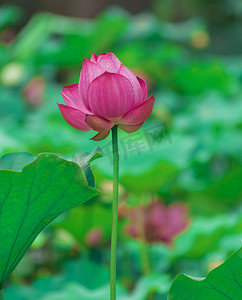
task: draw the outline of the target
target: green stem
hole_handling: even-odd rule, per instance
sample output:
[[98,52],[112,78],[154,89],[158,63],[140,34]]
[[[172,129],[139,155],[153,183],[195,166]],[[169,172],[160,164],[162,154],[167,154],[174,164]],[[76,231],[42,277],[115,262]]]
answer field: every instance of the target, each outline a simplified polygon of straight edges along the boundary
[[[143,240],[141,242],[141,255],[143,270],[143,274],[145,275],[149,275],[151,272],[150,264],[149,260],[149,256],[148,255],[146,242],[147,241]],[[153,292],[151,290],[147,296],[147,300],[153,300],[154,298]]]
[[151,270],[150,269],[149,256],[148,258],[147,248],[145,240],[142,240],[141,243],[140,248],[141,246],[141,258],[143,270],[144,275],[146,275],[150,274]]
[[146,240],[145,231],[144,217],[141,216],[139,222],[139,227],[141,235],[140,249],[141,263],[142,261],[143,274],[146,275],[150,274],[151,270],[150,267],[149,256],[148,256]]
[[112,128],[112,138],[113,160],[113,192],[112,215],[112,225],[111,246],[111,250],[110,273],[110,300],[116,300],[116,258],[117,242],[118,220],[118,196],[119,174],[119,165],[118,142],[118,135],[117,133],[118,129],[117,125]]
[[0,300],[4,300],[5,298],[4,297],[4,293],[2,287],[0,290]]

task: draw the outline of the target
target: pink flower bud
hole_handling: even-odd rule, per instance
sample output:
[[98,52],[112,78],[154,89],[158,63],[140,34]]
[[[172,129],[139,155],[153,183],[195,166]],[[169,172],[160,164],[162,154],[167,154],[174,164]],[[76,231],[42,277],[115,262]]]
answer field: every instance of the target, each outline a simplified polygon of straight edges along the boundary
[[110,53],[104,53],[97,57],[94,53],[90,60],[84,59],[79,83],[64,87],[61,91],[66,105],[58,104],[60,110],[64,119],[74,128],[85,131],[92,130],[98,131],[98,134],[92,138],[95,141],[104,139],[108,136],[111,128],[115,125],[126,132],[131,133],[137,131],[143,124],[150,115],[152,111],[155,99],[153,95],[147,99],[147,89],[146,84],[141,78],[137,77],[127,68],[122,64],[114,54]]
[[35,107],[39,106],[43,103],[44,97],[44,89],[45,83],[44,79],[40,76],[36,76],[28,82],[23,91],[23,96],[26,100],[30,106]]
[[86,234],[85,241],[87,245],[88,246],[92,248],[99,246],[101,244],[102,240],[103,233],[101,229],[97,228],[93,228],[95,229],[92,229]]

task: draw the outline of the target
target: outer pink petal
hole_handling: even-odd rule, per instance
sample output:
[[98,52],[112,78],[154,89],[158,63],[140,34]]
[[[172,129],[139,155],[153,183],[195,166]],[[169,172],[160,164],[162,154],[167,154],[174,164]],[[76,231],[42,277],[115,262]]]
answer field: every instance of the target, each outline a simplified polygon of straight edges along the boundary
[[125,124],[134,125],[142,123],[149,117],[152,111],[155,99],[153,95],[151,97],[142,104],[139,106],[133,109],[127,113],[121,118],[120,123],[121,124]]
[[80,130],[85,131],[91,130],[91,128],[86,124],[85,119],[85,113],[75,108],[65,105],[57,103],[63,117],[68,124],[75,128]]
[[103,132],[103,131],[107,131],[111,129],[114,125],[114,123],[104,118],[94,115],[86,115],[85,121],[93,130]]
[[128,133],[132,133],[137,131],[142,126],[144,122],[143,123],[135,125],[120,124],[118,125],[120,129]]
[[139,83],[141,87],[143,96],[142,101],[142,103],[146,101],[147,99],[147,86],[144,80],[143,80],[139,77],[138,76],[136,77],[139,82]]
[[96,63],[97,62],[97,58],[99,58],[93,53],[90,59],[90,61]]
[[133,105],[133,89],[128,79],[121,75],[112,73],[105,72],[93,81],[90,85],[88,89],[88,101],[92,112],[97,115],[101,116],[105,118],[115,118],[124,115]]
[[98,141],[105,139],[108,135],[109,135],[110,131],[111,130],[107,131],[100,132],[92,138],[91,139],[91,140]]
[[89,105],[87,101],[87,91],[90,84],[94,79],[106,71],[103,69],[95,63],[90,61],[86,59],[84,59],[83,62],[82,70],[80,76],[79,85],[79,89],[80,95],[82,98],[84,104],[89,110]]
[[131,71],[126,67],[123,65],[121,65],[121,66],[118,73],[126,77],[130,82],[133,88],[134,92],[134,107],[142,103],[143,95],[143,91],[139,82],[137,78],[132,71]]
[[64,87],[61,92],[64,100],[67,105],[78,109],[85,113],[90,113],[83,103],[81,98],[79,94],[78,87],[78,83],[75,84],[67,86]]
[[118,72],[122,63],[119,60],[113,53],[103,53],[98,56],[97,63],[99,65],[104,69],[109,72],[115,73],[119,73]]

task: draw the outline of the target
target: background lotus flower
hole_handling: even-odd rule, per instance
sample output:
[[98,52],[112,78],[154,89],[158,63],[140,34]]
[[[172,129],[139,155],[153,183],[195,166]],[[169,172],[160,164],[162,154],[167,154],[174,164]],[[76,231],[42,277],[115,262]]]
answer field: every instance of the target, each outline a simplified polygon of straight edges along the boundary
[[161,242],[168,246],[172,246],[174,241],[177,236],[184,232],[190,223],[190,219],[188,215],[188,208],[185,204],[181,203],[174,203],[170,205],[165,205],[164,202],[154,199],[153,202],[148,205],[135,208],[131,209],[127,212],[127,217],[130,221],[126,228],[126,233],[130,236],[134,238],[138,238],[145,239],[146,242],[151,243],[157,243]]
[[104,53],[97,57],[94,53],[90,60],[84,59],[79,83],[64,87],[62,93],[66,105],[58,104],[60,110],[66,122],[76,129],[87,131],[92,129],[99,132],[99,133],[91,139],[96,140],[102,140],[108,136],[111,128],[115,125],[126,132],[131,133],[137,131],[143,124],[150,115],[152,111],[155,99],[153,95],[147,99],[147,89],[146,84],[141,78],[137,77],[127,68],[123,65],[113,53]]

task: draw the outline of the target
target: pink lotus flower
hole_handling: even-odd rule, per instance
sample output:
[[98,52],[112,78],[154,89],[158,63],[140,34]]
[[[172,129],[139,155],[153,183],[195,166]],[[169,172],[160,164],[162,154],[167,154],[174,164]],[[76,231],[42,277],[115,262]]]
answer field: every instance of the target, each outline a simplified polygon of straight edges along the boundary
[[92,130],[98,131],[98,134],[92,138],[95,141],[104,139],[108,136],[111,128],[115,125],[126,132],[131,133],[137,131],[143,124],[150,115],[152,111],[155,99],[153,95],[147,99],[147,88],[145,83],[141,78],[137,77],[127,68],[122,64],[114,54],[110,53],[104,53],[97,57],[94,53],[90,60],[84,59],[81,73],[79,83],[64,87],[62,93],[66,105],[58,104],[60,110],[64,119],[74,128],[85,131]]

